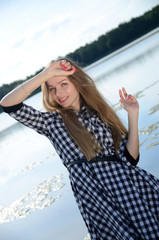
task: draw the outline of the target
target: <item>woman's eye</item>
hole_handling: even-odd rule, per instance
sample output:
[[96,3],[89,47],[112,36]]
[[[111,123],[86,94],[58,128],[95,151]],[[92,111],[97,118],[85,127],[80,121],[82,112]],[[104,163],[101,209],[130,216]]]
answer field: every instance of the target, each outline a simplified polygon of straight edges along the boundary
[[62,83],[61,86],[63,87],[67,85],[67,83]]
[[55,88],[51,88],[48,90],[52,91],[55,91]]

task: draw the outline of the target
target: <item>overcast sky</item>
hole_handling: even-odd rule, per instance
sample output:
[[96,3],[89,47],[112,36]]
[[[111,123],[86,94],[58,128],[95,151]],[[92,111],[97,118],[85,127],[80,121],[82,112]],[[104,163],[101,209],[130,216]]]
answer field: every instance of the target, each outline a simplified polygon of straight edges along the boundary
[[0,84],[9,83],[16,80],[23,79],[27,76],[33,74],[42,67],[46,65],[51,60],[59,56],[63,56],[86,44],[96,39],[101,35],[116,27],[121,23],[128,21],[132,18],[141,15],[155,6],[159,4],[159,0],[77,0],[79,1],[71,0],[29,0],[25,1],[21,0],[0,0],[0,80]]

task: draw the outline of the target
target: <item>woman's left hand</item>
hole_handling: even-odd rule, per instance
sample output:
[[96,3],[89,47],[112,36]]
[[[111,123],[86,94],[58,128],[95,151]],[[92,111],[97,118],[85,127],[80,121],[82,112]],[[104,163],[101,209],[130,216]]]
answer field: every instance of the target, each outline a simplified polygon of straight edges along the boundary
[[121,107],[124,108],[127,112],[134,111],[132,112],[137,111],[138,111],[139,107],[138,100],[137,102],[136,98],[129,94],[128,95],[124,87],[121,89],[123,90],[119,89],[119,94],[120,98],[119,102]]

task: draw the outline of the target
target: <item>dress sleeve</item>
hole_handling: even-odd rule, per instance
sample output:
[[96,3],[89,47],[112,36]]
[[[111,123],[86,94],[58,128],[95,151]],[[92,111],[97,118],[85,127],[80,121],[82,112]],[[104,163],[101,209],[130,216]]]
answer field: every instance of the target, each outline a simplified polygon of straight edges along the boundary
[[41,112],[35,109],[34,108],[23,103],[22,103],[9,107],[4,107],[2,106],[3,111],[7,113],[12,117],[19,122],[41,134],[46,136],[49,137],[49,133],[47,121],[47,113]]
[[124,161],[126,160],[130,163],[132,164],[130,165],[136,166],[139,161],[139,159],[140,155],[138,155],[137,159],[134,159],[130,154],[126,146],[127,139],[126,136],[123,135],[120,144],[118,151],[118,155],[120,159]]

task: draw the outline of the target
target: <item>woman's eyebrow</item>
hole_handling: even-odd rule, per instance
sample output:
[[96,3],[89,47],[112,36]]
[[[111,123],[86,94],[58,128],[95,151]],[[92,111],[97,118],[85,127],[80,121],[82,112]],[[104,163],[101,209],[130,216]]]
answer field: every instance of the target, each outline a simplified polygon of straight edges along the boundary
[[[62,82],[67,80],[68,79],[64,79],[62,80],[57,84],[60,84]],[[54,87],[54,86],[47,84],[49,88],[50,87]]]

